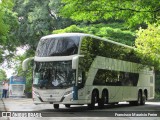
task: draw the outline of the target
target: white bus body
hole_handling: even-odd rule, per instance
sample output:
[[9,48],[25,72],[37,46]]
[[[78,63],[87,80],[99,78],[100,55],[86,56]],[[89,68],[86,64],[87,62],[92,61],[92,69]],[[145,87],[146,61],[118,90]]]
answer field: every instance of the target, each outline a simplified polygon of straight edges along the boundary
[[50,35],[42,37],[39,43],[37,48],[36,55],[34,58],[33,79],[33,100],[35,104],[44,104],[46,103],[54,105],[54,108],[59,108],[59,104],[64,104],[68,107],[75,104],[88,104],[89,108],[93,108],[97,102],[99,107],[103,107],[105,103],[106,104],[113,103],[111,104],[117,103],[123,101],[127,101],[131,104],[137,105],[141,105],[145,104],[145,100],[154,99],[154,86],[155,82],[154,71],[152,67],[145,66],[141,64],[139,59],[136,56],[132,47],[101,38],[91,35],[79,33],[69,33],[65,34]]

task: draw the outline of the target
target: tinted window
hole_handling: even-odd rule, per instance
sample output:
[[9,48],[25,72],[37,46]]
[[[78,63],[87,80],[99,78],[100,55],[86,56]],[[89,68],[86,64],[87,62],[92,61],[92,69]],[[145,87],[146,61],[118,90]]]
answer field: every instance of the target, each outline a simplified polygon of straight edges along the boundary
[[73,63],[70,61],[55,61],[53,62],[35,62],[34,66],[33,81],[33,86],[38,88],[41,89],[53,89],[62,88],[62,89],[70,87],[74,85],[76,76],[75,78],[76,71],[72,69],[71,64]]
[[36,56],[42,57],[53,56],[65,56],[69,55],[78,54],[79,40],[81,39],[78,37],[52,37],[54,38],[41,39],[38,45],[36,52]]
[[89,69],[96,56],[100,56],[109,58],[118,59],[126,61],[130,61],[132,62],[139,63],[140,61],[140,60],[135,54],[133,49],[122,46],[106,41],[100,40],[95,39],[97,38],[88,37],[84,37],[82,40],[80,52],[81,55],[84,55],[84,57],[82,61],[80,61],[80,65],[82,70],[88,72]]
[[94,38],[88,37],[84,37],[82,43],[81,50],[81,54],[87,55],[87,57],[91,57],[93,60],[93,57],[99,56],[111,58],[118,59],[122,60],[129,61],[137,63],[141,62],[140,61],[140,60],[135,54],[133,49],[119,45],[106,41],[100,40]]
[[100,85],[115,86],[137,86],[138,81],[139,77],[139,75],[140,74],[136,73],[122,72],[114,71],[99,69],[96,75],[94,80],[93,85]]
[[[96,56],[100,56],[109,58],[118,59],[126,61],[129,61],[137,63],[139,62],[139,59],[135,54],[133,49],[122,46],[106,41],[100,40],[95,39],[97,38],[88,37],[84,37],[82,40],[80,51],[80,54],[85,56],[84,57],[79,59],[79,71],[81,71],[85,72],[85,78],[87,78],[88,72]],[[123,82],[121,81],[127,79],[127,73],[118,71],[100,70],[97,74],[96,76],[93,84],[96,85],[127,85],[127,82]],[[139,75],[140,74],[134,73],[129,73],[129,77],[132,81],[133,82],[132,85],[136,87]],[[125,75],[126,73],[126,77]]]

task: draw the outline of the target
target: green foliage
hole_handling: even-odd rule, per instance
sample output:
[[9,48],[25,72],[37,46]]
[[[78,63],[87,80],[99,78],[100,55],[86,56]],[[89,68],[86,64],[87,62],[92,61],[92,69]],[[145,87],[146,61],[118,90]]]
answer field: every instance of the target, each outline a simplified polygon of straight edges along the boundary
[[141,27],[137,33],[137,37],[135,42],[135,46],[136,44],[138,54],[141,56],[143,62],[154,66],[158,69],[160,68],[160,64],[159,66],[160,60],[160,27],[155,25],[148,25],[148,28],[146,29],[142,29]]
[[17,22],[17,18],[16,13],[12,12],[13,4],[12,0],[2,0],[2,2],[0,4],[0,63],[4,61],[4,60],[9,58],[11,54],[6,55],[5,52],[6,51],[8,51],[8,53],[13,53],[12,51],[16,50],[15,49],[15,48],[17,41],[14,39],[15,37],[14,33],[16,28],[18,24]]
[[5,18],[4,20],[5,15],[5,11],[9,9],[7,9],[4,7],[8,7],[6,8],[10,7],[6,5],[8,4],[5,3],[9,2],[7,3],[11,2],[7,0],[8,1],[2,1],[0,4],[0,35],[6,35],[9,29],[9,27],[6,23],[5,25]]
[[18,13],[19,23],[19,29],[18,27],[16,36],[22,46],[27,44],[30,46],[30,50],[35,51],[39,40],[42,36],[50,34],[53,30],[58,28],[62,28],[67,25],[69,20],[65,19],[65,20],[58,16],[57,14],[59,7],[59,1],[54,0],[50,1],[36,0],[33,1],[29,0],[14,0],[15,5],[14,10],[15,11]]
[[157,92],[156,90],[155,95],[155,99],[154,100],[158,102],[159,102],[160,96],[160,92]]
[[47,1],[42,4],[42,2],[35,1],[23,0],[15,0],[14,2],[16,6],[14,8],[14,12],[15,10],[18,14],[19,24],[19,26],[17,30],[17,38],[22,46],[27,44],[32,48],[30,49],[35,50],[36,48],[37,43],[40,37],[46,34],[48,34],[48,26],[50,26],[50,22],[48,17],[49,15],[49,13],[47,13],[47,9],[45,8],[47,4]]
[[155,77],[155,81],[156,79],[155,84],[155,90],[157,93],[158,91],[160,96],[160,72],[160,71],[155,71],[156,76]]
[[7,77],[6,72],[4,70],[0,69],[0,81],[2,81],[6,79]]
[[2,0],[2,2],[0,4],[0,40],[4,42],[5,42],[6,38],[7,40],[8,33],[15,24],[14,23],[16,18],[16,14],[13,12],[12,11],[13,5],[12,0]]
[[[29,48],[26,53],[22,56],[17,56],[14,54],[12,61],[11,59],[12,64],[15,64],[14,68],[17,73],[17,75],[22,76],[26,75],[25,76],[27,80],[26,87],[27,91],[31,91],[32,77],[32,66],[28,68],[30,68],[28,72],[24,73],[22,70],[22,65],[21,67],[22,62],[25,58],[34,56],[37,45],[37,44],[42,36],[50,34],[53,30],[60,28],[63,28],[71,24],[72,22],[71,20],[67,18],[63,18],[59,16],[58,15],[59,9],[61,8],[60,1],[54,0],[50,1],[36,0],[33,1],[29,0],[13,0],[15,5],[13,11],[17,13],[18,19],[18,26],[14,31],[14,39],[16,39],[16,41],[11,41],[14,45],[15,49],[18,46],[25,46],[25,45],[29,46]],[[0,52],[1,54],[1,50]]]
[[78,32],[83,33],[88,31],[84,31],[86,30],[75,25],[72,25],[64,29],[54,30],[53,32],[54,34],[63,33],[69,33],[74,32],[72,33]]
[[[25,73],[22,69],[22,63],[24,60],[25,59],[28,57],[28,53],[26,51],[23,55],[17,56],[16,56],[12,59],[12,63],[14,63],[15,64],[13,68],[11,69],[15,69],[13,70],[17,72],[16,75],[19,76],[24,76],[26,79],[26,92],[31,92],[32,86],[32,67],[34,66],[30,66],[28,71],[26,72]],[[32,53],[31,55],[33,55]]]
[[[16,64],[15,71],[18,71],[18,75],[24,75],[20,65],[25,58],[28,57],[33,56],[38,42],[41,37],[48,34],[52,33],[78,32],[83,33],[87,33],[103,37],[122,43],[129,45],[134,46],[135,35],[133,31],[128,30],[129,27],[144,23],[144,22],[153,23],[158,21],[160,17],[160,10],[159,8],[160,4],[159,0],[140,0],[138,1],[114,0],[53,0],[49,1],[39,0],[30,1],[32,0],[2,0],[2,3],[0,3],[0,62],[4,61],[4,59],[10,58],[14,56],[14,52],[17,46],[29,45],[30,50],[23,56],[16,56],[14,61],[19,61],[19,63],[13,62]],[[138,33],[138,37],[136,41],[136,45],[139,55],[143,57],[144,61],[153,65],[158,66],[159,60],[159,52],[158,48],[160,47],[158,42],[159,32],[158,33],[159,28],[157,27],[149,26],[147,30],[141,29]],[[27,85],[31,90],[32,73],[30,69],[29,72],[25,74],[27,78]],[[120,22],[116,23],[112,22],[116,20],[121,20],[128,25],[127,27]],[[69,18],[73,18],[72,19],[81,22],[74,22]],[[112,23],[103,24],[110,20]],[[4,51],[8,50],[7,51],[5,56]],[[61,17],[65,16],[66,18]]]
[[155,23],[153,22],[158,21],[160,14],[160,10],[159,8],[160,4],[159,0],[135,0],[62,0],[62,2],[64,5],[64,6],[61,10],[61,15],[67,17],[69,17],[75,20],[79,21],[83,20],[84,21],[89,21],[93,22],[101,19],[105,19],[107,20],[111,18],[118,19],[126,21],[129,25],[133,26],[146,22]]
[[[66,33],[73,32],[86,33],[95,35],[101,37],[108,38],[108,39],[116,41],[122,43],[127,44],[133,46],[134,44],[135,36],[134,32],[132,32],[128,30],[121,26],[124,26],[119,24],[114,23],[112,24],[98,24],[86,26],[80,26],[72,25],[64,29],[57,30],[53,31],[54,34],[59,33]],[[117,24],[117,28],[116,26]]]

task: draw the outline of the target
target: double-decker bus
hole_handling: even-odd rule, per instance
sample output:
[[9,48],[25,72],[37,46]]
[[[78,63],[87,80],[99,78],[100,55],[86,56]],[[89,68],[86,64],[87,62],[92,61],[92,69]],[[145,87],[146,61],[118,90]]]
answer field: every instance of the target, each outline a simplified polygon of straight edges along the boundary
[[25,77],[21,76],[11,76],[9,79],[9,97],[25,97],[25,92],[24,94],[26,81]]
[[[36,52],[34,59],[33,76],[33,88],[32,92],[33,96],[33,100],[35,104],[53,104],[54,108],[59,109],[59,104],[63,104],[67,107],[70,107],[70,105],[87,104],[89,108],[93,109],[97,103],[100,108],[104,107],[105,104],[114,104],[119,102],[126,101],[133,105],[144,105],[146,100],[153,99],[154,97],[154,86],[155,80],[153,67],[150,67],[146,65],[142,65],[139,58],[135,55],[135,48],[122,44],[92,35],[80,33],[67,33],[63,34],[58,34],[45,36],[40,39]],[[28,62],[33,58],[27,58],[23,63],[23,69],[26,70]]]

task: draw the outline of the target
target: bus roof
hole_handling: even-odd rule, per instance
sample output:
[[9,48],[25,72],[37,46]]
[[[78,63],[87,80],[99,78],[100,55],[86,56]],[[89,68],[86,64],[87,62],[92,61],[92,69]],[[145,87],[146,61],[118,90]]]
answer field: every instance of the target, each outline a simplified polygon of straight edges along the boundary
[[83,33],[62,33],[58,34],[53,34],[42,37],[41,39],[45,39],[55,37],[66,37],[73,36],[86,37],[86,36],[89,37],[95,38],[101,40],[109,42],[115,44],[126,47],[131,49],[135,49],[135,47],[130,46],[120,43],[114,41],[104,38],[99,37],[94,35]]

